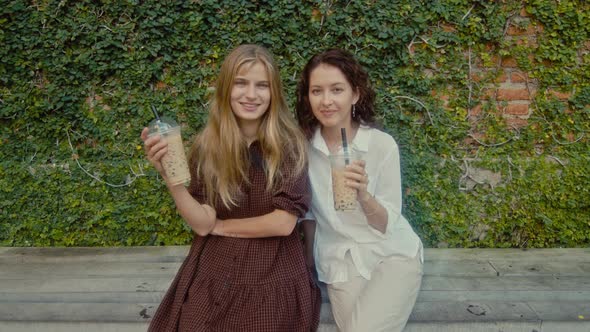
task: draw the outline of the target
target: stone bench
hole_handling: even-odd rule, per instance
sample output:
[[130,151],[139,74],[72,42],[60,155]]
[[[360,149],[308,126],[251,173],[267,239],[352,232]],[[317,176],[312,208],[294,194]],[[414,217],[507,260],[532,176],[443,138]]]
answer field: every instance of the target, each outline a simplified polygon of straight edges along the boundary
[[[590,331],[590,248],[578,249],[425,249],[425,272],[420,293],[406,331]],[[20,332],[25,331],[63,332],[76,331],[145,331],[149,321],[188,251],[188,246],[171,247],[67,248],[20,248],[0,247],[0,331]],[[322,309],[320,331],[336,331],[328,301],[325,297]]]

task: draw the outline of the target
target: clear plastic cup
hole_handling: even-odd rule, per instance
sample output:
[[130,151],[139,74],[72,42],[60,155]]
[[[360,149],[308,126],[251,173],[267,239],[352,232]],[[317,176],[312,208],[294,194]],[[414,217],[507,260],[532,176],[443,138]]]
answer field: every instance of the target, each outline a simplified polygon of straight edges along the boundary
[[172,119],[164,116],[152,121],[149,125],[149,136],[160,135],[161,139],[165,140],[168,144],[168,150],[161,160],[162,165],[166,173],[168,179],[168,183],[172,185],[185,184],[189,182],[191,177],[185,152],[181,136],[181,130],[179,125]]
[[356,210],[357,206],[357,193],[356,189],[346,186],[346,179],[344,175],[346,165],[360,157],[357,153],[352,152],[349,154],[339,153],[330,155],[330,159],[332,178],[332,185],[334,204],[335,211],[349,211]]

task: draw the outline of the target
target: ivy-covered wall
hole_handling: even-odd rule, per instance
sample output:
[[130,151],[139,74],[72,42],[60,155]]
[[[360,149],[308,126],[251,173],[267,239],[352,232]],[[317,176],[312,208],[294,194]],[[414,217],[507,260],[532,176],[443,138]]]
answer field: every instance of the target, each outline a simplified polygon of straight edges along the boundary
[[427,246],[452,247],[569,247],[590,245],[590,41],[590,6],[586,0],[542,0],[508,1],[477,0],[251,1],[65,0],[3,1],[0,7],[0,246],[90,246],[187,244],[191,234],[177,214],[160,178],[144,157],[139,138],[140,129],[151,120],[150,103],[183,123],[186,142],[206,121],[207,95],[225,53],[240,43],[259,43],[269,48],[278,59],[291,106],[300,70],[311,55],[333,45],[353,51],[367,68],[378,92],[378,112],[386,130],[398,140],[401,150],[404,191],[404,212]]

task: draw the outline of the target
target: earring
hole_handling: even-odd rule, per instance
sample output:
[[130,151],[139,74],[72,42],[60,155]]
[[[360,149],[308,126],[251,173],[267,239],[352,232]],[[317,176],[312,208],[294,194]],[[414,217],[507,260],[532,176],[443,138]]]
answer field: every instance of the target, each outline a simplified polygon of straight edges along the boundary
[[356,117],[355,110],[355,104],[352,104],[352,118],[354,119]]

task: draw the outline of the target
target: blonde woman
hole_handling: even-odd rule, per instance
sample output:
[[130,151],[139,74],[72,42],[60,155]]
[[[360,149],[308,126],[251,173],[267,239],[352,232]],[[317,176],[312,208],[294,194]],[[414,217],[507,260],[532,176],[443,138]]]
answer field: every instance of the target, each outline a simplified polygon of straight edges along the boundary
[[[188,187],[167,185],[180,214],[196,234],[189,253],[151,322],[149,331],[316,331],[319,321],[320,294],[305,263],[301,241],[295,229],[297,219],[306,213],[310,199],[310,190],[307,176],[306,141],[290,114],[286,105],[278,69],[266,48],[254,45],[242,45],[233,50],[223,62],[212,101],[207,125],[196,138],[191,149],[190,159],[192,181]],[[148,159],[166,180],[160,161],[166,150],[166,143],[157,137],[149,138],[145,128],[142,133]]]

